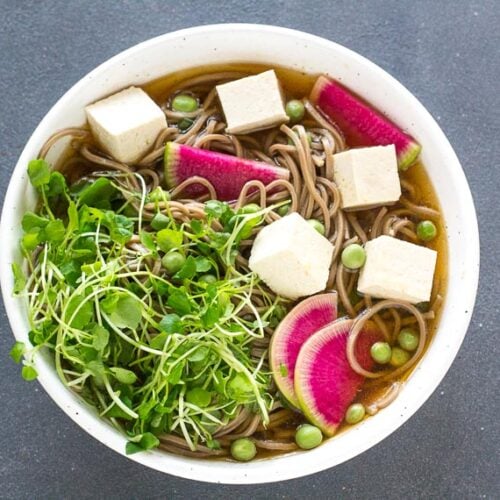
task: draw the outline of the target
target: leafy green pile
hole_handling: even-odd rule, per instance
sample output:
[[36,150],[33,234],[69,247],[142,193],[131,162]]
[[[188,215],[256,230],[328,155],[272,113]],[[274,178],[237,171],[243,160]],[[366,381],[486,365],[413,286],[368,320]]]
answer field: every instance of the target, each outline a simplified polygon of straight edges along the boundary
[[[29,381],[37,376],[30,361],[39,348],[47,348],[53,351],[56,369],[62,381],[98,409],[99,413],[128,434],[127,452],[132,453],[157,446],[162,433],[175,433],[183,436],[193,451],[200,442],[214,448],[219,447],[213,431],[234,419],[242,405],[260,413],[265,422],[274,397],[270,393],[271,376],[263,369],[264,357],[251,356],[252,342],[265,336],[265,326],[275,325],[284,313],[284,308],[260,286],[254,273],[241,274],[234,268],[239,245],[263,219],[265,211],[247,207],[234,212],[225,202],[213,201],[205,203],[205,217],[179,224],[170,213],[158,213],[149,224],[142,220],[142,207],[148,202],[168,200],[168,193],[159,189],[147,195],[144,183],[142,193],[129,192],[113,173],[69,187],[61,173],[52,172],[44,160],[33,160],[28,167],[29,178],[41,197],[37,213],[27,212],[22,219],[24,234],[21,245],[29,269],[27,275],[14,263],[15,292],[25,294],[29,304],[31,350],[26,352],[22,343],[16,343],[11,354],[17,362],[25,355],[23,375]],[[182,255],[182,264],[175,273],[169,273],[157,264],[172,252]],[[258,293],[259,308],[251,300]]]

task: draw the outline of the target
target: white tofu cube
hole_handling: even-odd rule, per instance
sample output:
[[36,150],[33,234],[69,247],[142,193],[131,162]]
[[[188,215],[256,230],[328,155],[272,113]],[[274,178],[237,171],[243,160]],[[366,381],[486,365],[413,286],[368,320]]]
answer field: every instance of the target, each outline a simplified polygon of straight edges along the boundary
[[374,297],[406,301],[416,303],[429,301],[431,293],[437,256],[437,252],[431,249],[384,235],[369,241],[365,244],[366,256],[366,262],[361,270],[357,288],[360,293],[367,294]]
[[277,76],[272,69],[257,75],[247,77],[217,86],[217,91],[224,113],[227,125],[226,132],[234,134],[244,134],[272,127],[287,122],[289,119],[285,111],[282,94]]
[[325,237],[321,235],[297,213],[293,213],[278,220],[263,228],[256,238],[251,251],[249,266],[275,293],[287,298],[294,299],[324,290],[328,279],[333,251],[333,246]]
[[334,179],[340,191],[342,208],[348,210],[365,209],[380,205],[392,204],[398,200],[401,195],[401,187],[398,172],[397,158],[394,145],[388,145],[348,150],[334,155]]
[[114,159],[127,164],[137,162],[149,151],[160,132],[168,126],[164,112],[141,88],[131,87],[90,105],[85,108],[87,116],[93,135],[101,145]]

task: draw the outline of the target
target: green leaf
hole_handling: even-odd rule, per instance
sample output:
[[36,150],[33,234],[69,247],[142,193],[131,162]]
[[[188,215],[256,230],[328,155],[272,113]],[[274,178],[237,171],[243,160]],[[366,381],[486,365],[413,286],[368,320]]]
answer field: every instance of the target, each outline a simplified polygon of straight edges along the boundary
[[214,326],[221,317],[221,309],[216,300],[208,306],[203,314],[202,313],[201,319],[203,324],[206,328],[210,328]]
[[[102,218],[102,223],[108,230],[112,240],[118,243],[124,244],[132,237],[134,222],[126,216],[107,210]],[[97,214],[94,209],[89,209],[89,212],[93,212]]]
[[196,262],[193,256],[188,256],[184,264],[180,270],[174,275],[174,278],[183,279],[191,279],[196,273]]
[[48,184],[46,191],[47,197],[51,198],[55,197],[67,192],[67,186],[65,177],[59,172],[51,172]]
[[88,275],[93,275],[91,274],[98,273],[101,269],[103,264],[99,259],[98,261],[88,264],[83,264],[81,267],[81,273],[84,273]]
[[33,250],[39,245],[40,241],[38,232],[34,233],[26,233],[22,238],[22,242],[21,240],[22,247],[28,251],[32,251]]
[[117,192],[116,188],[112,184],[108,178],[101,177],[89,184],[88,184],[77,194],[80,204],[98,208],[107,209],[111,208],[111,202],[114,198]]
[[33,366],[29,365],[25,365],[22,369],[22,375],[23,379],[27,381],[31,381],[35,380],[38,376],[38,374],[36,370]]
[[213,232],[211,236],[212,240],[213,247],[217,249],[219,249],[223,248],[226,244],[231,235],[231,233],[225,232]]
[[170,314],[166,314],[162,319],[159,324],[159,328],[160,330],[169,334],[176,333],[183,333],[183,324],[181,318],[176,314],[172,313]]
[[188,360],[191,362],[198,362],[203,361],[207,358],[210,353],[210,349],[205,346],[201,346],[188,356]]
[[200,408],[204,408],[210,405],[212,397],[212,393],[200,387],[196,387],[186,392],[186,401]]
[[77,239],[74,244],[70,255],[70,257],[79,261],[95,261],[97,254],[97,249],[96,244],[93,237],[90,236],[86,237],[82,237]]
[[24,272],[19,264],[14,262],[11,265],[11,267],[14,278],[13,294],[17,294],[21,293],[24,289],[26,285],[26,278]]
[[200,235],[203,231],[203,225],[201,221],[196,219],[192,219],[190,223],[190,225],[192,232],[196,235]]
[[101,360],[91,360],[86,363],[86,368],[89,373],[95,378],[95,382],[100,386],[104,385],[105,372],[105,368]]
[[150,413],[156,405],[157,403],[155,399],[150,399],[147,401],[143,401],[137,411],[138,414],[141,420],[146,420]]
[[142,318],[142,306],[138,299],[122,292],[115,292],[101,301],[101,306],[106,313],[109,314],[110,320],[119,328],[128,328],[135,330],[138,326]]
[[102,352],[108,344],[109,340],[109,331],[101,325],[96,324],[92,330],[93,339],[92,341],[92,345],[97,351]]
[[128,455],[148,450],[157,447],[160,443],[159,439],[150,432],[147,432],[143,434],[135,437],[133,441],[127,442],[126,447],[126,454]]
[[24,343],[20,341],[16,341],[12,348],[10,352],[10,356],[13,360],[16,363],[20,363],[22,359],[23,355],[25,351],[25,347]]
[[75,203],[71,201],[69,204],[67,212],[68,216],[68,221],[67,232],[71,234],[72,233],[78,229],[79,225],[79,217],[77,208]]
[[188,296],[185,292],[180,289],[174,289],[169,296],[167,300],[167,304],[177,313],[182,316],[188,314],[192,311],[192,305],[190,300]]
[[137,381],[137,377],[135,373],[133,371],[117,367],[111,367],[110,370],[118,381],[124,384],[132,384],[136,382]]
[[50,319],[46,319],[42,324],[37,326],[37,328],[29,332],[29,340],[33,346],[40,345],[44,344],[50,340],[56,332],[57,326],[55,322]]
[[28,175],[32,184],[36,188],[38,188],[49,183],[50,177],[50,166],[45,160],[41,159],[37,159],[35,160],[31,160],[28,165]]
[[[110,418],[118,418],[131,421],[135,419],[124,411],[118,406],[115,404],[113,404],[104,415]],[[125,397],[121,397],[122,402],[128,407],[131,408],[131,402],[129,398]]]
[[168,376],[167,379],[170,384],[175,385],[179,383],[182,377],[183,372],[185,364],[184,362],[178,362],[174,367]]
[[279,370],[281,377],[288,377],[288,369],[286,365],[282,363],[281,363],[279,367]]
[[65,236],[66,230],[62,220],[56,219],[49,222],[41,232],[43,240],[41,241],[47,241],[55,244],[59,243],[63,241]]
[[182,231],[178,231],[173,229],[161,229],[157,234],[157,243],[159,247],[163,252],[167,252],[174,248],[178,248],[182,245],[183,241],[183,235]]
[[78,279],[81,274],[81,269],[80,265],[74,259],[70,259],[64,261],[58,266],[60,271],[64,275],[65,279],[71,286],[75,287]]
[[211,269],[212,265],[210,261],[206,257],[202,257],[200,256],[195,258],[196,270],[197,273],[200,273],[205,272]]
[[[81,305],[85,301],[85,297],[81,295],[74,295],[67,304],[65,317],[65,321],[69,322],[71,320],[70,326],[77,329],[83,330],[85,326],[89,324],[93,318],[94,314],[93,304],[90,300]],[[78,311],[75,315],[72,320],[70,319],[78,308]]]
[[125,451],[126,451],[126,455],[129,455],[137,453],[144,451],[142,447],[138,444],[133,442],[128,441],[126,444]]
[[162,350],[163,350],[166,341],[169,335],[167,332],[163,332],[153,337],[150,342],[150,346],[155,349]]
[[155,243],[152,234],[145,231],[141,231],[139,236],[140,236],[141,243],[152,253],[157,256],[157,251]]
[[226,388],[228,396],[236,401],[241,403],[246,402],[253,396],[253,389],[252,385],[248,379],[243,373],[238,373],[231,378],[227,384]]
[[23,216],[21,224],[24,231],[27,232],[36,232],[45,227],[49,223],[49,219],[40,216],[32,212],[27,211]]
[[233,215],[235,214],[231,209],[227,203],[216,200],[210,200],[205,203],[205,212],[208,216],[213,218],[220,219],[223,223]]

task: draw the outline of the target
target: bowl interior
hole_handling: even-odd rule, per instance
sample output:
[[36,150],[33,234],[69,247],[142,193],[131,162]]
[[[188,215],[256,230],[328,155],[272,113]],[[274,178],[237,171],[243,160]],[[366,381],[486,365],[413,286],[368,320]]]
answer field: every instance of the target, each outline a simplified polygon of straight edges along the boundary
[[[424,107],[400,84],[377,66],[355,53],[335,43],[294,30],[258,25],[217,25],[189,29],[161,36],[138,45],[114,57],[84,77],[59,100],[38,126],[21,155],[12,177],[5,200],[0,231],[2,242],[0,264],[0,277],[4,301],[12,328],[17,339],[26,341],[29,328],[23,301],[12,296],[13,281],[10,268],[11,262],[20,261],[18,246],[22,213],[34,206],[35,196],[27,181],[26,167],[29,160],[36,157],[41,145],[55,130],[84,123],[84,105],[129,85],[143,83],[169,73],[196,66],[237,62],[261,63],[287,67],[308,73],[323,73],[333,76],[370,101],[411,134],[423,145],[422,158],[441,204],[447,230],[449,257],[449,276],[448,291],[438,332],[424,357],[411,375],[397,400],[377,415],[332,439],[308,454],[296,453],[246,464],[196,460],[173,456],[155,451],[133,455],[132,459],[155,469],[191,479],[228,483],[253,483],[277,481],[305,475],[331,467],[355,456],[379,442],[405,422],[423,403],[437,386],[451,364],[465,335],[472,311],[477,285],[479,262],[479,245],[476,216],[469,188],[458,160],[442,131]],[[37,362],[40,382],[58,405],[79,425],[103,443],[123,454],[125,447],[125,438],[78,400],[59,380],[48,357],[40,356]]]

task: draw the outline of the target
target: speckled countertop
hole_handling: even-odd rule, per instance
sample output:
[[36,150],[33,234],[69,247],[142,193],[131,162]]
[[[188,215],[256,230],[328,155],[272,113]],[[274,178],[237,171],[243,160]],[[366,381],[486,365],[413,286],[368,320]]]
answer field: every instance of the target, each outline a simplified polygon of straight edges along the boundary
[[271,0],[137,1],[106,2],[66,0],[0,0],[0,150],[1,160],[0,181],[2,201],[15,162],[32,131],[51,106],[74,82],[107,58],[136,43],[165,32],[189,26],[221,22],[251,22],[277,24],[310,32],[346,45],[374,61],[395,76],[421,100],[442,126],[461,160],[473,192],[480,223],[482,250],[481,278],[478,298],[468,335],[448,375],[427,403],[401,428],[377,446],[345,464],[310,477],[264,486],[221,486],[193,482],[157,473],[120,456],[94,440],[63,414],[36,383],[25,384],[7,355],[13,340],[3,307],[1,311],[0,361],[0,498],[325,498],[496,498],[500,495],[499,362],[499,247],[498,198],[500,191],[500,58],[500,8],[498,0],[470,1],[326,1]]

